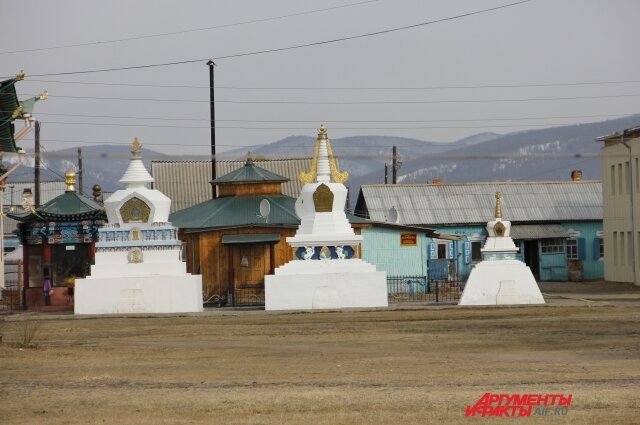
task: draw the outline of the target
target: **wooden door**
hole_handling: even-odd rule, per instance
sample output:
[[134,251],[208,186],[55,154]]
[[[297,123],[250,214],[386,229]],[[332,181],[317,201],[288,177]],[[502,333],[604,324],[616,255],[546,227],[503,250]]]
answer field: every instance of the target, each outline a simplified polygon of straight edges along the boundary
[[233,301],[233,305],[264,305],[264,275],[270,273],[271,267],[271,252],[269,244],[240,244],[233,246],[232,265]]

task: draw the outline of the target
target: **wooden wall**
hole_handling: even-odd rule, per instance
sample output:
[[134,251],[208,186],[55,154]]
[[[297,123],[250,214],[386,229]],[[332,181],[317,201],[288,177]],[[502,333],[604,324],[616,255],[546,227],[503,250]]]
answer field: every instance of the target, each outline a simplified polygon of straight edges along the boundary
[[[279,233],[281,237],[279,242],[273,245],[274,259],[273,263],[276,268],[293,259],[293,250],[285,239],[295,235],[296,228],[251,227],[253,228],[240,228],[208,231],[196,233],[188,233],[180,232],[180,239],[186,243],[187,271],[194,274],[201,274],[203,283],[203,296],[205,301],[216,295],[226,295],[229,289],[230,267],[230,256],[233,249],[231,245],[223,245],[221,241],[223,235],[232,234],[250,234]],[[270,250],[266,250],[265,255],[269,256]],[[270,261],[270,258],[265,258],[265,261]]]

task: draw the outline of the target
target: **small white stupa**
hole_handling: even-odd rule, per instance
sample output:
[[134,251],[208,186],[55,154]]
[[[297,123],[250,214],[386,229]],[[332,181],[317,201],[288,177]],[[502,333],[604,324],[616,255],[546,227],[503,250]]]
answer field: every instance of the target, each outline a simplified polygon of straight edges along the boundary
[[516,254],[518,250],[510,236],[511,222],[502,220],[502,212],[500,200],[501,192],[496,192],[495,220],[488,222],[486,228],[489,236],[482,251],[482,261],[473,268],[465,286],[459,305],[504,305],[527,304],[544,304],[545,302],[535,279],[529,267],[524,263],[516,259]]
[[187,274],[186,263],[181,261],[181,242],[177,237],[177,229],[168,222],[171,200],[159,191],[144,186],[154,180],[144,166],[140,154],[142,145],[135,138],[131,146],[132,157],[129,166],[120,182],[126,184],[127,188],[114,193],[104,202],[109,224],[99,230],[99,240],[96,244],[95,265],[91,266],[90,276],[75,281],[75,297],[74,310],[76,314],[159,313],[202,312],[203,308],[201,275]]
[[344,211],[348,190],[343,183],[348,179],[348,172],[339,172],[325,127],[321,126],[315,146],[315,151],[310,171],[299,176],[304,185],[296,204],[296,212],[301,219],[301,223],[294,237],[287,238],[287,242],[294,248],[296,259],[276,269],[275,274],[265,276],[265,310],[316,309],[330,309],[354,307],[388,307],[386,272],[377,271],[375,266],[355,257],[363,237],[354,233]]

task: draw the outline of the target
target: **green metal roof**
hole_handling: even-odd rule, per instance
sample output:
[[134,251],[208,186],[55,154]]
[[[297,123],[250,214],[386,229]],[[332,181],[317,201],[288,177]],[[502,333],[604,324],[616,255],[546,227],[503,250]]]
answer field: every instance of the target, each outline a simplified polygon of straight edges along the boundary
[[[295,198],[283,195],[266,195],[262,196],[237,196],[212,199],[191,207],[170,214],[169,220],[177,227],[185,230],[262,226],[298,226],[300,221],[295,212]],[[260,216],[260,204],[264,198],[268,200],[271,208],[268,217],[264,218]]]
[[11,79],[0,82],[0,152],[10,152],[15,153],[17,149],[14,138],[14,129],[12,123],[14,120],[12,114],[20,105],[15,88],[16,78]]
[[244,166],[237,170],[231,172],[212,181],[214,184],[225,183],[257,182],[287,182],[289,179],[260,167],[254,165],[251,160],[247,160]]
[[16,153],[17,149],[14,137],[14,128],[11,120],[3,117],[0,120],[0,152],[7,152]]
[[17,81],[16,77],[11,79],[0,82],[0,121],[11,120],[13,112],[20,106],[15,87],[15,84]]
[[278,242],[280,239],[280,234],[276,233],[268,233],[266,234],[235,234],[223,235],[222,240],[222,244],[237,244],[269,242]]
[[92,200],[80,195],[73,191],[68,191],[37,208],[35,212],[17,213],[7,213],[7,216],[21,222],[28,222],[45,220],[64,221],[70,221],[90,219],[107,219],[103,206]]

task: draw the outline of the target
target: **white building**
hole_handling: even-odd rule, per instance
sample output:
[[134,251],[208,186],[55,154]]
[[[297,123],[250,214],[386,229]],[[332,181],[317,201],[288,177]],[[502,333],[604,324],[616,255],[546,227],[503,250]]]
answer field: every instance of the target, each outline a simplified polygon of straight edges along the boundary
[[635,127],[598,138],[597,140],[604,143],[602,150],[602,171],[603,217],[605,276],[605,281],[632,282],[636,285],[640,285],[640,280],[638,267],[640,263],[640,127]]

